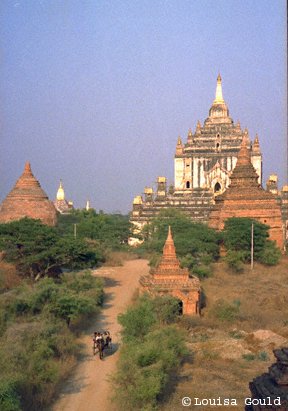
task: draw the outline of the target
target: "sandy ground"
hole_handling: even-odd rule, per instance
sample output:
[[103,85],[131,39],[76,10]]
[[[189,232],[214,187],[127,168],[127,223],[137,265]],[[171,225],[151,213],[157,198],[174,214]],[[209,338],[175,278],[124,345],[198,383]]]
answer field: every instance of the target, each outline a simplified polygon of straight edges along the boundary
[[[117,322],[117,317],[119,313],[124,312],[138,286],[138,281],[141,275],[147,274],[149,270],[146,260],[133,260],[126,261],[122,267],[104,267],[95,271],[94,275],[105,278],[105,291],[106,297],[104,306],[102,311],[93,325],[85,334],[80,341],[83,345],[83,356],[69,379],[64,383],[58,399],[52,407],[51,411],[93,411],[97,410],[106,411],[112,411],[117,410],[117,405],[110,402],[111,398],[109,376],[115,371],[119,350],[118,350],[121,338],[120,333],[120,326]],[[93,357],[92,350],[92,333],[98,329],[103,330],[108,329],[111,333],[113,340],[113,349],[111,353],[107,353],[102,362],[98,355]]]

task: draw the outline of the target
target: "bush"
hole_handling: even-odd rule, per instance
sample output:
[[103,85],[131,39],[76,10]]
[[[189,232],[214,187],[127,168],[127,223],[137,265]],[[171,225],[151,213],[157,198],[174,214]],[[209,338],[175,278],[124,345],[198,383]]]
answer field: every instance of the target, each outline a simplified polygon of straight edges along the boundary
[[6,376],[6,378],[2,380],[0,380],[0,407],[1,411],[21,411],[20,400],[19,396],[17,393],[17,381],[14,379]]
[[211,277],[213,274],[212,275],[212,270],[210,266],[198,266],[200,267],[196,267],[193,269],[193,273],[197,275],[200,279],[203,279]]
[[270,241],[266,241],[265,247],[264,248],[259,255],[259,261],[264,264],[270,266],[276,265],[278,264],[281,257],[281,253],[280,249],[276,246],[275,242]]
[[178,300],[168,296],[152,298],[145,294],[138,301],[135,307],[130,308],[123,314],[119,316],[119,321],[123,327],[124,344],[121,349],[117,372],[113,378],[115,393],[115,399],[117,403],[117,409],[127,411],[138,410],[157,410],[157,401],[163,392],[172,374],[174,374],[182,359],[187,353],[185,346],[184,332],[169,323],[176,321],[178,314]]
[[240,306],[240,301],[235,301],[231,304],[221,299],[220,298],[213,306],[210,312],[210,314],[211,314],[221,321],[226,322],[232,322],[236,320],[239,316]]
[[241,251],[228,250],[226,256],[225,255],[225,260],[227,263],[229,268],[233,270],[232,271],[236,273],[240,273],[244,271],[244,266],[245,256],[243,252]]

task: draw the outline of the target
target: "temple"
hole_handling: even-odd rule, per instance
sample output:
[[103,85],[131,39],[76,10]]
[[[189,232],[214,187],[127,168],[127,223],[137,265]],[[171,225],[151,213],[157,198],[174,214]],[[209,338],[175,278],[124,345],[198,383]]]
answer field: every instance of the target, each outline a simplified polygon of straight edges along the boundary
[[170,295],[178,299],[179,299],[181,310],[183,314],[191,314],[193,315],[200,314],[200,283],[197,277],[189,278],[189,272],[187,268],[180,268],[180,263],[176,256],[176,251],[170,227],[169,226],[168,235],[163,250],[163,254],[160,263],[156,269],[151,269],[149,276],[142,276],[140,279],[140,289],[142,293],[147,292],[152,295]]
[[[253,177],[246,180],[246,197],[251,183],[255,194],[258,193],[258,197],[251,205],[249,216],[258,219],[262,222],[271,223],[276,226],[270,229],[271,238],[276,240],[278,245],[283,245],[283,236],[288,241],[288,189],[285,185],[280,193],[277,187],[277,175],[271,175],[267,184],[267,190],[261,189],[262,179],[262,155],[259,142],[259,138],[257,134],[252,142],[246,127],[243,131],[238,120],[236,125],[230,116],[228,107],[223,97],[222,80],[219,73],[217,80],[215,98],[209,111],[209,115],[203,125],[198,121],[195,132],[189,130],[187,140],[184,145],[180,136],[178,137],[174,162],[174,185],[168,186],[166,177],[162,176],[157,178],[157,186],[155,191],[152,187],[145,187],[143,194],[135,197],[133,201],[133,206],[130,219],[134,226],[134,234],[140,233],[149,220],[157,216],[161,210],[168,208],[174,208],[181,211],[194,221],[206,223],[213,221],[213,214],[210,219],[211,211],[217,203],[217,198],[223,196],[230,185],[236,181],[236,175],[232,178],[241,146],[245,145],[247,154],[249,151],[249,161],[244,165],[249,173],[253,172]],[[140,242],[136,237],[129,240],[130,245],[136,245]],[[279,207],[275,207],[275,198],[281,209],[282,224],[279,221]],[[268,216],[271,205],[274,212],[274,217]],[[261,214],[258,209],[264,205],[265,211]],[[279,229],[280,225],[282,231],[281,236]],[[256,201],[261,197],[260,203]],[[256,206],[254,210],[252,204]]]
[[28,161],[25,165],[24,171],[9,194],[7,196],[2,203],[0,209],[0,223],[5,223],[27,217],[35,219],[39,219],[44,223],[51,226],[56,225],[57,218],[56,217],[56,210],[52,202],[48,198],[48,197],[41,187],[39,181],[34,176],[31,170],[31,167]]
[[62,182],[62,180],[60,180],[59,188],[58,188],[56,196],[56,200],[54,202],[55,207],[57,211],[61,214],[66,214],[70,213],[73,208],[73,202],[71,201],[68,202],[65,198],[65,194]]
[[239,150],[244,136],[246,137],[247,147],[251,147],[251,161],[257,173],[259,185],[262,180],[262,156],[260,148],[258,135],[251,142],[247,128],[242,130],[239,121],[235,124],[230,116],[228,107],[223,97],[222,80],[219,73],[217,80],[215,98],[209,111],[209,115],[203,125],[198,121],[195,132],[188,130],[187,143],[183,144],[181,137],[178,137],[174,162],[174,184],[167,188],[167,181],[165,177],[158,177],[156,193],[151,187],[144,187],[144,198],[138,195],[134,199],[131,220],[135,227],[141,230],[143,226],[163,208],[172,207],[182,210],[193,220],[207,223],[212,205],[216,196],[224,192],[230,183],[230,177],[236,164]]
[[224,228],[225,220],[232,217],[246,217],[253,218],[265,224],[269,225],[269,235],[271,240],[275,240],[279,248],[283,250],[284,242],[284,235],[283,224],[280,205],[278,204],[276,196],[272,192],[264,190],[260,185],[258,181],[258,176],[252,164],[251,159],[250,151],[247,147],[246,137],[244,136],[238,156],[237,163],[230,177],[231,182],[227,190],[222,194],[215,198],[215,204],[212,208],[209,218],[209,226],[216,229],[221,230]]
[[270,367],[268,372],[254,379],[249,385],[250,390],[252,394],[253,405],[247,405],[245,409],[247,411],[288,411],[288,348],[287,348],[276,349],[273,351],[277,361]]

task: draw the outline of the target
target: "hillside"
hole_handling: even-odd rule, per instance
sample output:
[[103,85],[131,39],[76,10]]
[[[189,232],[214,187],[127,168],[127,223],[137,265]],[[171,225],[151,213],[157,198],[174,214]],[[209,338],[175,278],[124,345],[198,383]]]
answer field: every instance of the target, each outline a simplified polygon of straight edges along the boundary
[[[228,272],[225,263],[221,262],[214,265],[214,276],[202,282],[206,298],[206,307],[202,310],[202,318],[182,318],[182,325],[189,329],[189,336],[188,345],[192,353],[191,360],[183,365],[180,376],[174,382],[173,393],[168,401],[162,405],[161,411],[172,411],[181,407],[181,399],[186,396],[192,397],[192,405],[195,405],[194,397],[203,398],[235,398],[238,406],[216,406],[218,411],[230,409],[237,410],[244,410],[244,397],[250,397],[249,382],[255,377],[265,372],[274,361],[272,349],[280,345],[288,345],[288,257],[284,256],[278,266],[272,267],[267,267],[257,264],[252,272],[247,265],[243,274],[233,274]],[[213,407],[199,405],[196,410],[207,410]]]

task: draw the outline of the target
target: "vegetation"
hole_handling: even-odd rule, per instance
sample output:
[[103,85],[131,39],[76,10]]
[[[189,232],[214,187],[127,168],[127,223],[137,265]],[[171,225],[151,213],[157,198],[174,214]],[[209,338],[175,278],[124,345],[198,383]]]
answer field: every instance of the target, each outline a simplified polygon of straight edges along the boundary
[[43,409],[52,399],[57,385],[73,364],[73,360],[79,349],[75,343],[75,338],[71,330],[68,326],[71,322],[76,324],[85,317],[97,312],[103,300],[103,283],[87,271],[82,273],[66,273],[56,282],[51,278],[46,278],[34,284],[23,283],[10,291],[0,294],[0,409],[4,411],[21,410],[29,411]]
[[49,275],[58,275],[63,268],[68,269],[79,269],[96,266],[102,259],[100,252],[91,247],[87,242],[81,239],[75,239],[72,237],[61,237],[55,228],[46,226],[38,220],[28,218],[23,219],[4,224],[0,224],[0,248],[3,252],[6,260],[15,264],[18,272],[25,276],[38,280],[40,278]]
[[119,316],[119,321],[123,328],[123,336],[124,344],[121,350],[117,373],[113,379],[116,393],[115,398],[119,408],[127,411],[138,409],[149,411],[157,409],[157,403],[169,381],[173,372],[178,368],[186,353],[184,333],[175,326],[175,322],[178,316],[178,301],[171,297],[158,297],[153,299],[144,294],[138,301],[134,307],[128,309],[126,313]]
[[178,255],[181,261],[182,267],[187,267],[202,278],[211,276],[211,263],[219,258],[219,246],[221,235],[214,230],[203,224],[193,222],[186,216],[177,210],[173,209],[166,209],[159,213],[158,217],[145,227],[143,235],[146,240],[142,246],[147,251],[155,254],[151,260],[151,265],[157,264],[159,254],[161,254],[167,235],[168,226],[170,225],[173,233],[173,237]]
[[236,271],[241,271],[243,267],[241,263],[250,261],[251,257],[251,232],[252,222],[254,227],[253,231],[254,255],[255,260],[267,265],[277,265],[281,256],[281,252],[274,242],[268,239],[269,235],[268,231],[270,227],[257,221],[249,218],[230,218],[225,223],[223,239],[226,249],[230,252],[227,256],[227,261],[229,266]]
[[103,212],[97,213],[92,209],[88,211],[84,210],[75,210],[69,215],[60,215],[58,219],[58,230],[60,234],[70,236],[74,235],[75,223],[76,227],[77,238],[93,240],[101,244],[103,248],[111,248],[114,250],[118,250],[124,247],[128,244],[128,239],[130,235],[130,226],[129,217],[118,214],[104,214]]

